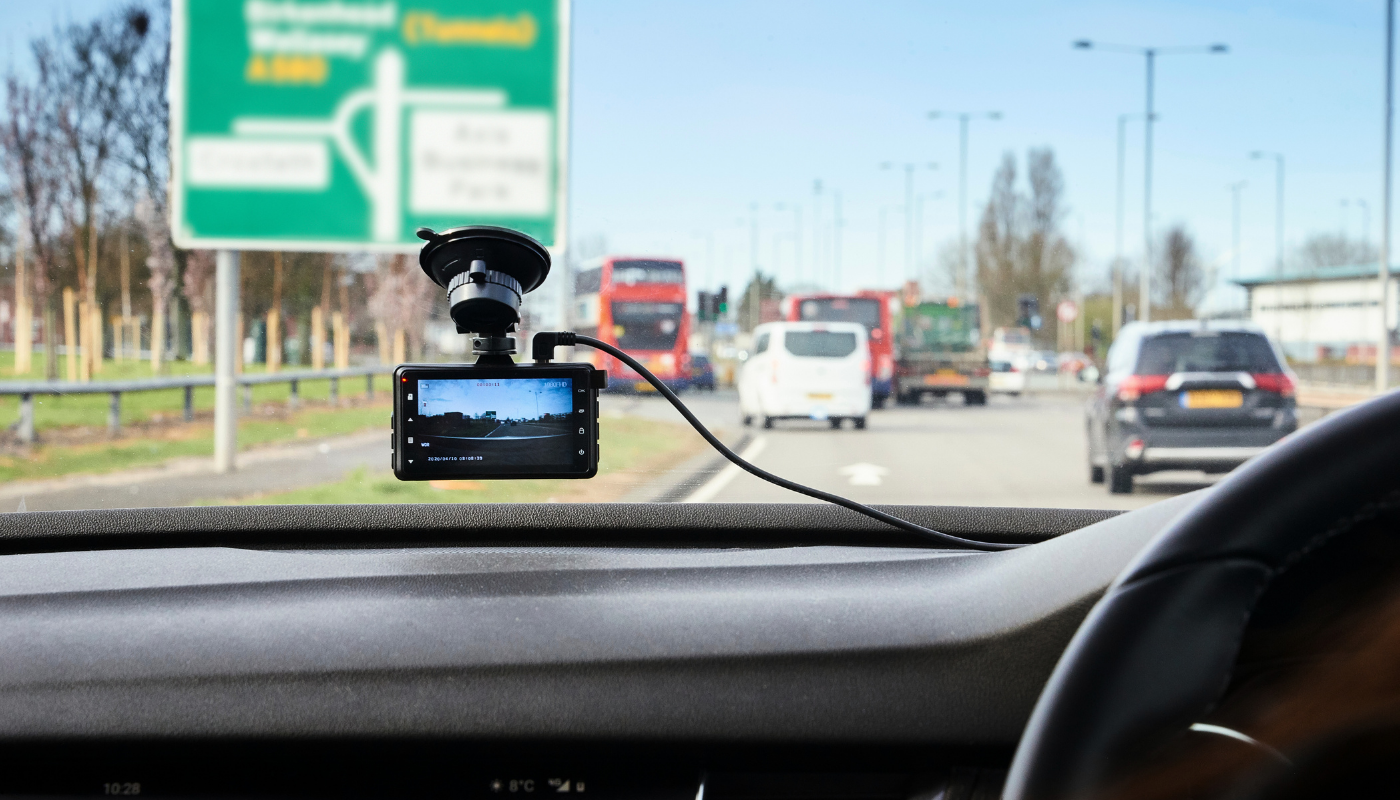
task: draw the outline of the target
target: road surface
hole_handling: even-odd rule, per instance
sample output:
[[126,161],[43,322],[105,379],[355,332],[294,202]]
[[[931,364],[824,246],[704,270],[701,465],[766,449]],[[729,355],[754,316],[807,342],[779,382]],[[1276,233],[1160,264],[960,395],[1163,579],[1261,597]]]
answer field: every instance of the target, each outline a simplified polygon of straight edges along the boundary
[[[793,480],[866,503],[1062,507],[1130,509],[1144,506],[1169,496],[1211,485],[1217,479],[1193,472],[1160,473],[1140,478],[1133,495],[1110,495],[1104,486],[1089,483],[1084,438],[1082,400],[1072,395],[1050,393],[1013,398],[993,396],[985,407],[965,407],[957,398],[916,407],[894,407],[870,413],[867,430],[831,430],[826,422],[778,422],[773,430],[751,427],[745,445],[758,466]],[[712,460],[703,474],[687,481],[694,491],[666,499],[725,502],[815,502]],[[686,399],[706,424],[738,424],[737,398],[722,392],[713,396],[687,394]],[[628,413],[665,418],[671,411],[659,397],[631,399]]]
[[[964,407],[956,400],[910,408],[898,407],[872,412],[867,430],[832,430],[823,422],[781,422],[773,430],[740,427],[736,395],[731,392],[689,393],[684,397],[704,423],[722,431],[724,439],[766,469],[806,484],[871,503],[1109,508],[1132,509],[1213,482],[1198,473],[1164,473],[1140,479],[1133,495],[1110,495],[1102,485],[1089,484],[1085,458],[1081,401],[1063,393],[994,398],[984,407]],[[184,459],[162,466],[106,475],[0,485],[0,508],[42,510],[174,505],[247,497],[343,479],[351,470],[366,469],[373,476],[388,474],[388,430],[240,454],[240,469],[231,475],[214,475],[208,459]],[[629,475],[628,501],[814,502],[727,467],[717,454],[696,456],[672,471]],[[661,397],[608,394],[601,399],[602,416],[633,416],[684,423]]]

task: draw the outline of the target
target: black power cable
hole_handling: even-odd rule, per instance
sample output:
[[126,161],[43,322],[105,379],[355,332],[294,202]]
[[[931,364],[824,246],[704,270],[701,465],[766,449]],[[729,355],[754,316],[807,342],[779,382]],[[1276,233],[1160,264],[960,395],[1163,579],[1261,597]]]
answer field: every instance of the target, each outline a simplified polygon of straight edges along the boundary
[[988,551],[1002,551],[1020,548],[1023,544],[985,542],[966,539],[921,526],[852,500],[794,482],[768,472],[750,463],[731,450],[709,431],[685,405],[675,393],[635,359],[620,349],[594,338],[570,332],[541,332],[534,335],[532,343],[532,357],[537,363],[552,360],[555,346],[585,345],[604,352],[623,362],[645,379],[663,396],[667,399],[704,439],[735,465],[755,476],[791,491],[841,506],[885,523],[901,530],[928,538],[943,544]]

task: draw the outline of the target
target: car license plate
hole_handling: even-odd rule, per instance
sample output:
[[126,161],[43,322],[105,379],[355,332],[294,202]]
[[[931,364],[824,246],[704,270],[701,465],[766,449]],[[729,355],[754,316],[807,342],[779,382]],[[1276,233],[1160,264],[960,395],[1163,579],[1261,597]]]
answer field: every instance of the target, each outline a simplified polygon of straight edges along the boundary
[[967,376],[954,373],[945,373],[941,372],[937,374],[923,376],[923,384],[930,386],[965,386],[968,382]]
[[1243,404],[1243,393],[1238,390],[1195,390],[1184,392],[1181,397],[1181,404],[1183,408],[1195,409],[1210,408],[1240,408]]
[[639,381],[634,384],[635,391],[642,392],[653,392],[657,390],[649,383],[645,381]]
[[832,399],[834,395],[829,393],[810,393],[806,396],[811,400],[826,400],[828,401]]

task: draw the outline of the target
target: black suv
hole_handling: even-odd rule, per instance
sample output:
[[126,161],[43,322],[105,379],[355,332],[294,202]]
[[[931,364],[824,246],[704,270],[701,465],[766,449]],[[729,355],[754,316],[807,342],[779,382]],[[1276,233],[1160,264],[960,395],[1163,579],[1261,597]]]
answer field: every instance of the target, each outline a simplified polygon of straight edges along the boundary
[[1091,482],[1107,482],[1110,493],[1131,493],[1133,475],[1171,469],[1190,469],[1216,473],[1229,471],[1296,429],[1295,384],[1276,348],[1255,324],[1236,322],[1175,321],[1155,323],[1131,323],[1123,327],[1109,352],[1105,374],[1088,406],[1086,422]]

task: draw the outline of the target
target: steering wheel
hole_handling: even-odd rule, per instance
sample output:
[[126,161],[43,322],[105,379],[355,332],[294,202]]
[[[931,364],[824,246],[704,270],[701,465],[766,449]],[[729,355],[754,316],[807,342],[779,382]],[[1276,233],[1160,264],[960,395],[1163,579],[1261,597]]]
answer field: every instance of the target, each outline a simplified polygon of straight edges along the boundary
[[1140,757],[1203,718],[1226,692],[1245,629],[1260,597],[1282,571],[1400,504],[1400,392],[1393,392],[1333,415],[1293,435],[1228,476],[1159,535],[1116,580],[1078,629],[1042,692],[1018,746],[1003,795],[1006,800],[1049,800],[1093,796],[1110,787]]

